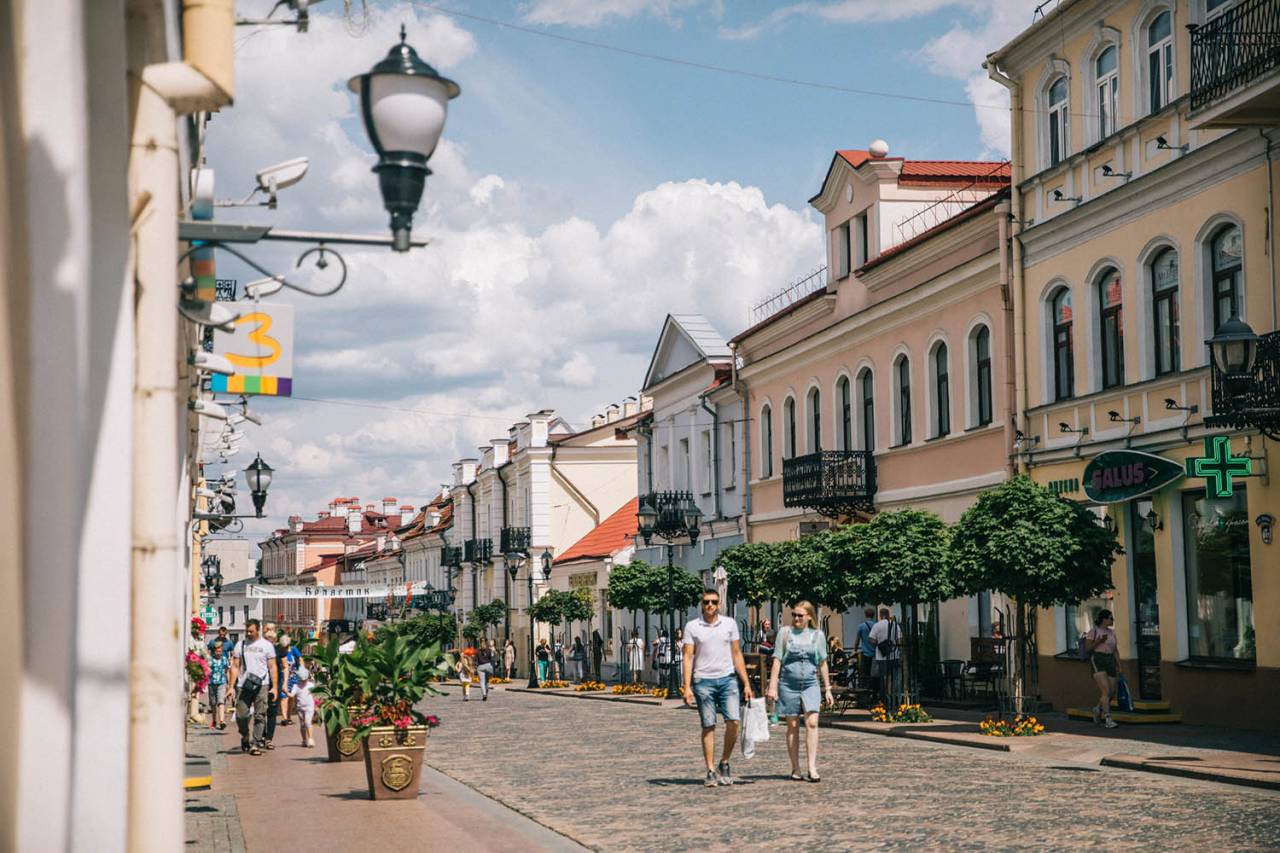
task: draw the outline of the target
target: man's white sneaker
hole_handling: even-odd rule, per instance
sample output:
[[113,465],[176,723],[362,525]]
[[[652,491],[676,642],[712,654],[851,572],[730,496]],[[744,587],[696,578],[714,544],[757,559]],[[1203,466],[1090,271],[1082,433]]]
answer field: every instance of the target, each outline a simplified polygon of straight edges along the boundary
[[1109,729],[1113,729],[1118,727],[1118,723],[1115,722],[1110,715],[1106,715],[1105,719],[1103,724],[1105,728]]
[[706,770],[705,787],[717,787],[720,783],[719,777],[714,770]]
[[733,784],[733,779],[729,762],[721,762],[718,766],[719,784],[729,786]]

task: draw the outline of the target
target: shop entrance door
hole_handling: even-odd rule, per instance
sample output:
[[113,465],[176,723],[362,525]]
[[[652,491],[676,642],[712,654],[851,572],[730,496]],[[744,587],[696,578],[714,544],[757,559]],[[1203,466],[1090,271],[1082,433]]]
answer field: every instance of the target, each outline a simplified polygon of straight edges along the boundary
[[1158,522],[1150,498],[1141,498],[1129,502],[1132,539],[1133,598],[1135,603],[1136,617],[1135,633],[1137,640],[1139,679],[1138,691],[1140,699],[1157,700],[1161,698],[1161,652],[1154,527]]

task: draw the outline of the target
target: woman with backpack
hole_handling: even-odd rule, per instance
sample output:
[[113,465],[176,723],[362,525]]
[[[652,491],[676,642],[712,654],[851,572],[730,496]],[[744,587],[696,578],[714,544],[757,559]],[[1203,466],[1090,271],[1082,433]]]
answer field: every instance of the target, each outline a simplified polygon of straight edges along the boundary
[[1092,677],[1099,690],[1099,704],[1093,708],[1093,720],[1096,725],[1103,725],[1109,729],[1118,727],[1111,715],[1110,706],[1111,700],[1116,694],[1118,676],[1117,645],[1112,611],[1104,608],[1096,614],[1094,627],[1085,634],[1081,641],[1081,654],[1087,656]]

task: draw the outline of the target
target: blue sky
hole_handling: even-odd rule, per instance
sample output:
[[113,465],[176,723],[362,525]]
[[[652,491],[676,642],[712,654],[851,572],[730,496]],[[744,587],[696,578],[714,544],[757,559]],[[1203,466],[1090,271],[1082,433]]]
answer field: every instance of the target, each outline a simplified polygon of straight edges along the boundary
[[[370,167],[374,161],[344,82],[385,55],[403,22],[421,55],[461,84],[414,227],[431,245],[402,256],[383,250],[346,251],[352,275],[342,292],[326,300],[281,293],[297,310],[295,395],[356,403],[259,400],[269,421],[245,440],[278,468],[269,523],[249,529],[261,534],[294,513],[311,515],[338,494],[425,502],[449,476],[450,464],[531,411],[550,407],[578,426],[609,404],[636,393],[665,313],[701,312],[728,338],[746,325],[749,306],[824,262],[820,218],[808,206],[837,148],[862,148],[879,136],[895,154],[918,159],[1000,158],[1007,147],[1007,114],[998,108],[975,112],[969,101],[1001,102],[980,67],[981,59],[1030,20],[1030,5],[1003,0],[838,0],[787,5],[706,0],[450,0],[447,8],[554,34],[768,75],[961,102],[944,105],[833,92],[646,60],[440,13],[419,2],[372,3],[366,26],[343,21],[337,0],[314,5],[308,34],[279,27],[238,30],[236,104],[210,120],[205,152],[220,198],[244,197],[258,168],[304,154],[312,163],[305,181],[281,193],[279,209],[218,209],[218,220],[269,223],[286,228],[387,234],[387,220]],[[252,252],[269,270],[290,271],[295,258],[286,247],[261,245]],[[260,277],[223,253],[218,273],[244,281]],[[240,15],[263,14],[272,3],[240,0]]]

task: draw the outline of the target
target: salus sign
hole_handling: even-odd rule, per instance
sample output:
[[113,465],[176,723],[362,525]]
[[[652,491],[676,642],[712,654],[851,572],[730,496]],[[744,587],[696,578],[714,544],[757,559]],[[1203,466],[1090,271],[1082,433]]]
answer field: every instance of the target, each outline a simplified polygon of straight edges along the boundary
[[1154,491],[1184,476],[1183,466],[1178,463],[1152,454],[1128,450],[1117,450],[1102,452],[1088,463],[1083,474],[1085,494],[1096,503],[1119,503]]

